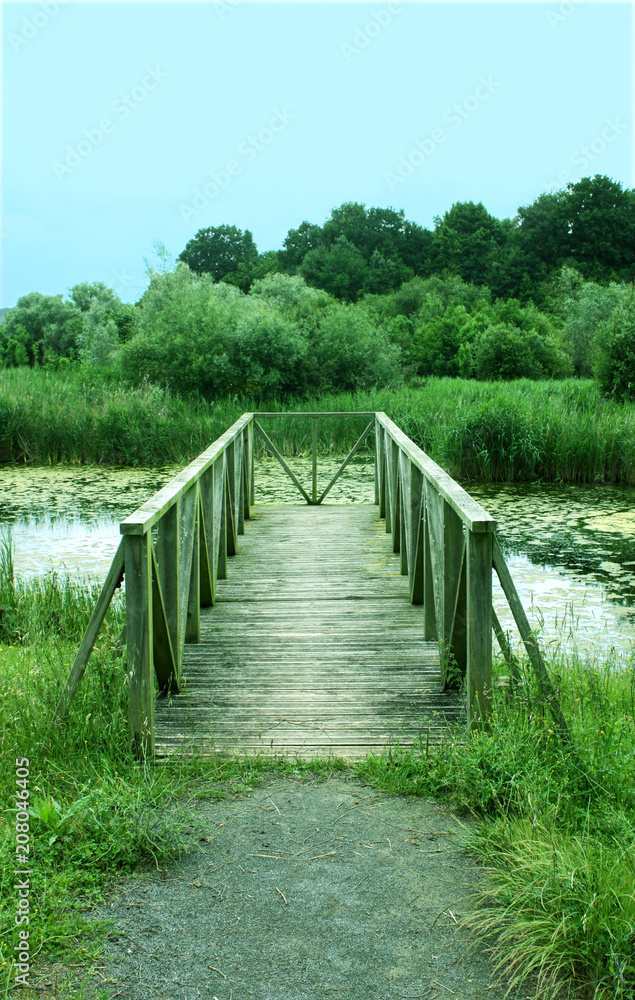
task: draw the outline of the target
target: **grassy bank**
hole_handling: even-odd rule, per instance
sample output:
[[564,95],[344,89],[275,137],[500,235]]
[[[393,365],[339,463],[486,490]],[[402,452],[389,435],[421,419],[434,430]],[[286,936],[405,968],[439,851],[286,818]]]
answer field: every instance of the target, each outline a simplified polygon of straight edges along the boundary
[[185,806],[174,803],[187,793],[217,796],[250,788],[265,772],[329,774],[342,769],[385,791],[441,799],[478,819],[471,848],[483,862],[484,879],[467,922],[477,936],[490,942],[507,981],[527,979],[522,995],[556,998],[560,983],[577,997],[628,1000],[635,989],[635,665],[560,660],[549,665],[572,732],[574,752],[562,748],[536,696],[532,678],[521,661],[523,680],[512,698],[505,687],[496,687],[491,729],[464,742],[457,733],[436,747],[421,743],[408,751],[396,747],[353,766],[333,759],[308,763],[258,757],[220,761],[181,759],[144,772],[127,749],[127,674],[116,645],[123,619],[122,601],[114,602],[64,727],[51,732],[49,722],[97,593],[51,577],[39,582],[14,581],[6,548],[0,560],[0,747],[5,764],[0,781],[2,824],[0,828],[0,995],[6,995],[16,930],[14,897],[16,758],[29,758],[31,905],[31,953],[48,962],[56,958],[84,965],[86,974],[99,950],[99,929],[82,921],[82,912],[121,872],[168,863],[198,836]]
[[[601,398],[593,382],[573,380],[541,382],[525,381],[487,383],[457,379],[430,379],[423,387],[341,394],[313,400],[260,402],[227,398],[210,404],[201,400],[181,400],[154,386],[132,389],[75,372],[59,375],[39,370],[0,370],[0,462],[154,465],[190,460],[203,450],[243,412],[254,408],[273,410],[384,410],[411,438],[454,477],[486,481],[616,482],[635,485],[635,411],[632,406]],[[334,418],[321,422],[319,444],[322,452],[343,452],[353,445],[365,422]],[[275,438],[289,455],[310,448],[310,422],[275,421]]]

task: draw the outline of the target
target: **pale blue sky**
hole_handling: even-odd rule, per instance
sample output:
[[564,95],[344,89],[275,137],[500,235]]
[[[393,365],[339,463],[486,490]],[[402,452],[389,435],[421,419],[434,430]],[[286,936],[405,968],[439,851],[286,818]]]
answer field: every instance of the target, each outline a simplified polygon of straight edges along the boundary
[[348,200],[405,210],[406,217],[428,227],[457,200],[481,201],[496,217],[510,217],[545,190],[600,172],[633,187],[633,5],[626,2],[420,2],[384,3],[152,2],[35,2],[3,3],[2,307],[31,291],[58,295],[80,281],[105,281],[126,301],[135,301],[146,286],[144,257],[152,258],[154,241],[162,241],[175,257],[199,228],[228,224],[251,230],[260,251],[279,248],[288,230],[306,219],[321,224],[332,208]]

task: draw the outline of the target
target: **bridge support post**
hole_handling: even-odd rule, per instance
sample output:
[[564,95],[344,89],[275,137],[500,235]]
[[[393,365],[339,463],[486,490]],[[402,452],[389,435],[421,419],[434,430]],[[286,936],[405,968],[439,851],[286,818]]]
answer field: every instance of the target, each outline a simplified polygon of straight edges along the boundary
[[129,693],[129,729],[133,750],[137,757],[144,760],[152,756],[154,752],[154,702],[155,698],[154,679],[152,613],[152,543],[149,531],[142,534],[125,534],[126,627],[128,666],[131,673]]
[[481,532],[467,531],[467,696],[468,720],[473,729],[485,722],[491,710],[492,620],[492,575],[493,533],[489,531]]

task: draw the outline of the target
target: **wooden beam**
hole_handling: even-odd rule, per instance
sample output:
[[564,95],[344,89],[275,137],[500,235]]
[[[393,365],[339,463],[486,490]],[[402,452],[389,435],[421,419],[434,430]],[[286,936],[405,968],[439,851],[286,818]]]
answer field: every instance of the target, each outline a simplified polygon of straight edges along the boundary
[[129,699],[129,731],[134,753],[142,761],[154,756],[154,723],[155,679],[153,663],[152,588],[152,545],[150,533],[141,535],[129,534],[125,536],[126,624],[128,663],[130,674]]
[[52,719],[52,724],[60,723],[65,717],[76,690],[84,674],[89,657],[115,591],[121,585],[124,574],[124,540],[122,539],[119,545],[74,661],[66,684]]
[[181,502],[179,498],[173,506],[168,509],[158,523],[157,528],[156,559],[158,566],[158,572],[166,619],[176,665],[177,682],[180,677],[183,645],[179,609],[180,580],[179,537],[179,511]]
[[346,467],[349,462],[361,446],[374,425],[374,419],[368,425],[339,468],[317,501],[318,504],[321,504],[328,493]]
[[278,460],[308,504],[312,503],[311,499],[287,464],[278,450],[258,422],[254,419],[254,424],[255,428],[264,440],[266,445],[272,453]]
[[152,631],[153,659],[154,667],[160,691],[179,691],[179,678],[178,661],[174,654],[162,591],[159,570],[154,550],[151,544],[152,566]]
[[537,638],[531,628],[505,561],[496,535],[493,535],[493,566],[496,571],[536,676],[542,699],[548,707],[561,736],[568,744],[571,740],[570,731],[553,687],[539,648]]
[[491,704],[492,626],[491,622],[492,600],[492,532],[477,533],[470,531],[467,536],[467,593],[466,597],[467,615],[467,690],[468,720],[473,728],[483,725],[490,714]]

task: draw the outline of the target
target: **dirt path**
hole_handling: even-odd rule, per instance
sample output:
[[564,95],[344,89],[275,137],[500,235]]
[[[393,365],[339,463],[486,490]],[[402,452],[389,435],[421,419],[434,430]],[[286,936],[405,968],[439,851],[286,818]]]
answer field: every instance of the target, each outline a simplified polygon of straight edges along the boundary
[[466,935],[456,927],[465,909],[464,896],[477,879],[477,871],[462,847],[467,829],[452,813],[424,800],[387,795],[343,778],[315,781],[272,778],[241,798],[196,802],[193,808],[205,826],[201,846],[165,872],[133,877],[94,916],[115,920],[104,966],[94,984],[125,1000],[194,1000],[198,997],[221,1000],[405,1000],[410,997],[431,1000],[502,1000],[504,990],[491,986],[491,962],[479,951],[465,957]]

